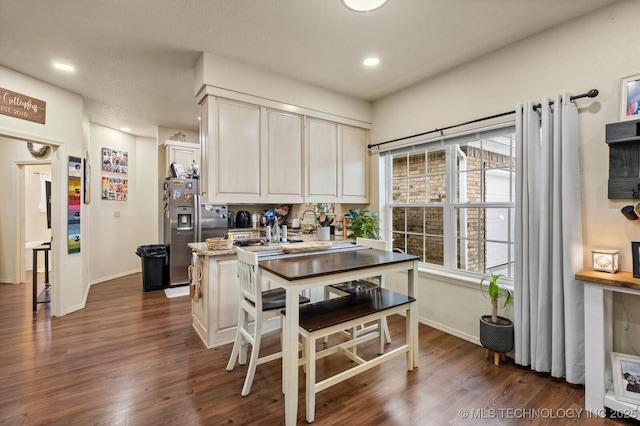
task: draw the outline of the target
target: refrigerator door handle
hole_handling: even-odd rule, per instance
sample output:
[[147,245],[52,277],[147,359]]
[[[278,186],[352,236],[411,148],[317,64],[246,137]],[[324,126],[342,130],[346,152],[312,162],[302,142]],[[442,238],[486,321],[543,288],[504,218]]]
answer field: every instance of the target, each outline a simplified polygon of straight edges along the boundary
[[202,207],[200,203],[199,196],[195,194],[194,199],[194,208],[195,212],[196,228],[196,242],[201,242],[202,240],[201,235],[202,237],[201,230],[201,219],[200,221],[201,213],[201,209]]

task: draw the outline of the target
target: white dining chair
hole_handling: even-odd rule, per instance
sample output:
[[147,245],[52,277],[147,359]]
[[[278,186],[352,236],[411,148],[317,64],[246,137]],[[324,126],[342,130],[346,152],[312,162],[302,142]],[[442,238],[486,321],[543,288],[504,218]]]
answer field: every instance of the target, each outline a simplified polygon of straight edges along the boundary
[[[360,291],[370,290],[379,286],[384,288],[384,276],[380,276],[370,278],[366,280],[360,280],[330,285],[324,287],[325,299],[330,298],[332,293],[338,296],[343,296],[356,293]],[[367,247],[380,250],[390,251],[390,244],[383,240],[378,240],[359,237],[356,240],[356,245]],[[351,339],[379,329],[376,322],[368,326],[364,324],[352,330],[351,331]],[[391,340],[386,318],[381,320],[382,328],[380,332],[384,334],[384,341],[391,344]],[[328,340],[325,337],[325,342]]]
[[[233,370],[237,359],[240,365],[246,364],[248,345],[252,346],[248,369],[241,395],[246,397],[250,392],[256,369],[258,365],[278,359],[282,357],[282,351],[259,357],[262,336],[275,332],[281,331],[281,318],[279,319],[280,327],[263,334],[263,323],[271,318],[280,317],[281,310],[285,308],[286,294],[284,289],[278,288],[262,291],[262,286],[258,264],[258,257],[256,253],[237,248],[238,264],[238,274],[240,286],[240,297],[238,323],[235,339],[231,355],[226,368],[228,372]],[[300,296],[299,304],[310,303],[308,298]],[[253,327],[249,327],[251,318],[253,322]]]

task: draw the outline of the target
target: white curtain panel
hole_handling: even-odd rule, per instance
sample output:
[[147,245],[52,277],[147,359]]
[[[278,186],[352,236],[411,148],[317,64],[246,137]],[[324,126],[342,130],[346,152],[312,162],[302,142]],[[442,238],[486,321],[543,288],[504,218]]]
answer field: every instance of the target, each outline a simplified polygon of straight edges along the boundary
[[532,102],[516,105],[517,162],[516,167],[516,265],[514,287],[515,362],[539,372],[549,373],[554,377],[565,377],[569,383],[584,384],[584,321],[583,286],[575,280],[575,274],[583,269],[582,230],[577,108],[570,100],[570,95],[565,93],[552,100],[545,98],[540,102],[541,108],[535,111]]

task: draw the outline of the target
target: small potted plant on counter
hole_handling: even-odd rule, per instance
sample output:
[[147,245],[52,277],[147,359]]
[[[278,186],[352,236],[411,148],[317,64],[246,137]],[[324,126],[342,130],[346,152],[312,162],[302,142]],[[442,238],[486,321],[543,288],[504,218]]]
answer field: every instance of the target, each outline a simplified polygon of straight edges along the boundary
[[347,235],[348,238],[354,239],[358,237],[380,240],[380,220],[376,211],[370,214],[368,210],[352,209],[344,216],[347,220],[346,229],[353,232]]
[[512,290],[498,284],[498,280],[503,275],[491,273],[486,293],[483,285],[486,278],[483,278],[480,282],[482,293],[491,300],[492,311],[491,315],[485,315],[480,318],[480,339],[482,346],[486,348],[485,354],[488,359],[489,351],[494,351],[494,364],[499,365],[500,356],[512,350],[514,345],[514,328],[512,320],[497,315],[498,307],[498,301],[501,291],[506,292],[506,298],[503,305],[505,307],[513,302],[513,294]]

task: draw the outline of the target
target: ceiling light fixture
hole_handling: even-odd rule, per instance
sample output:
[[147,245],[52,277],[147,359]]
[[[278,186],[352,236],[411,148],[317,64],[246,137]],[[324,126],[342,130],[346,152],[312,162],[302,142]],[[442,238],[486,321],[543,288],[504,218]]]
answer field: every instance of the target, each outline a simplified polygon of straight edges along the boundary
[[364,60],[363,63],[365,66],[372,67],[378,65],[380,62],[379,58],[375,57],[369,57]]
[[56,62],[52,65],[56,68],[63,71],[67,71],[70,72],[75,71],[75,68],[73,66],[66,64],[58,62]]
[[350,10],[357,12],[370,12],[375,10],[383,6],[388,0],[341,0],[344,6]]

